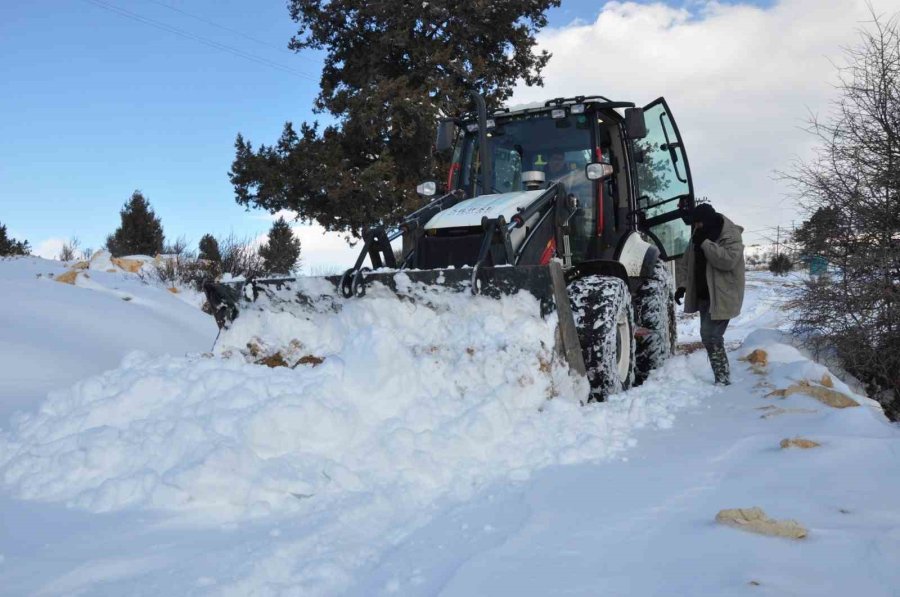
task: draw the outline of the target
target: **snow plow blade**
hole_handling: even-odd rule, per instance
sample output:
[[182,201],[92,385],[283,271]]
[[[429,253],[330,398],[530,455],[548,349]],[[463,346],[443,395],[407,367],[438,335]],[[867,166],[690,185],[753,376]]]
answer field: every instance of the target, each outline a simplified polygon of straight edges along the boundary
[[472,268],[382,271],[358,273],[352,277],[340,276],[255,279],[237,282],[206,282],[204,290],[212,313],[220,329],[228,329],[243,312],[286,312],[302,316],[304,312],[341,311],[343,302],[367,300],[367,296],[384,296],[389,292],[401,300],[428,305],[430,289],[498,299],[524,291],[530,293],[539,303],[540,317],[545,320],[555,319],[555,351],[576,374],[585,375],[585,366],[569,301],[564,273],[559,263],[552,261],[549,265],[482,267],[475,276]]

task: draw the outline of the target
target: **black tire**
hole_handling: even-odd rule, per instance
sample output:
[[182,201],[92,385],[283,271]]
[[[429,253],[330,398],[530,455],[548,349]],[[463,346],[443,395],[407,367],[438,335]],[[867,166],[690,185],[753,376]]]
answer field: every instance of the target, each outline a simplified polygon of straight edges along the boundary
[[589,401],[602,401],[608,396],[630,388],[634,379],[635,350],[634,335],[634,320],[630,294],[626,283],[618,278],[595,275],[583,277],[571,283],[568,288],[571,305],[591,390]]
[[639,385],[644,382],[653,370],[659,368],[670,358],[674,351],[675,336],[674,298],[671,291],[670,276],[665,263],[659,260],[655,265],[652,275],[644,280],[634,299],[635,322],[638,327],[648,329],[650,334],[636,338],[636,359],[635,384]]
[[678,335],[677,334],[677,322],[675,306],[674,293],[669,296],[668,302],[670,338],[670,355],[675,355],[676,351]]

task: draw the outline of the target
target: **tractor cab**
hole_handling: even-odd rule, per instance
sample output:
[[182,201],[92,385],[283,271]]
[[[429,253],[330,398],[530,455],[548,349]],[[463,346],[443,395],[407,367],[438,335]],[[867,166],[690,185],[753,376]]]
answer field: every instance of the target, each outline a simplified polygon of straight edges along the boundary
[[[660,98],[642,110],[629,103],[612,101],[600,96],[553,99],[538,107],[496,111],[485,120],[485,131],[481,131],[475,115],[459,119],[447,184],[447,190],[462,190],[470,198],[534,190],[533,181],[543,173],[543,189],[559,182],[572,205],[573,213],[567,224],[571,264],[601,259],[615,259],[622,240],[628,231],[639,230],[655,243],[664,259],[675,259],[683,253],[690,237],[690,229],[681,218],[682,210],[693,205],[693,192],[687,160],[677,129],[664,100]],[[589,175],[587,168],[591,164],[602,164],[601,176]],[[486,144],[491,167],[483,168],[482,142]]]

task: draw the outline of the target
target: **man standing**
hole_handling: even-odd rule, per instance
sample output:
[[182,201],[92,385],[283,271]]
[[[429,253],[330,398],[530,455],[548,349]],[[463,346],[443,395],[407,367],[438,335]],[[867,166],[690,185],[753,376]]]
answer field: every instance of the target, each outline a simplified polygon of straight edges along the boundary
[[677,289],[675,299],[679,305],[684,297],[684,313],[700,312],[701,321],[701,339],[709,358],[717,385],[730,385],[729,363],[724,345],[724,334],[730,320],[740,314],[744,295],[745,279],[744,249],[742,241],[742,228],[714,210],[710,204],[699,204],[689,216],[693,225],[692,244],[677,265]]

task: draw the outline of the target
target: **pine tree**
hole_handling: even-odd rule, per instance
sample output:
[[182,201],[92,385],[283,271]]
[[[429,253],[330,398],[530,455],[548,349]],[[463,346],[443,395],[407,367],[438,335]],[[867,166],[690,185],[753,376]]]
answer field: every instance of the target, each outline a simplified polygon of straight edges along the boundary
[[295,237],[288,223],[281,216],[273,225],[269,232],[268,242],[260,247],[259,253],[263,260],[266,271],[273,273],[290,273],[296,266],[300,255],[301,245],[300,240]]
[[834,206],[817,207],[809,219],[805,221],[794,231],[793,240],[799,244],[802,252],[807,255],[819,255],[828,251],[830,246],[841,237],[840,214]]
[[164,243],[163,229],[160,220],[155,214],[148,201],[139,190],[136,190],[120,211],[121,225],[113,234],[107,237],[106,246],[113,256],[134,255],[155,255],[162,252]]
[[213,263],[221,263],[222,258],[218,242],[215,237],[210,234],[206,234],[201,239],[199,243],[199,259],[209,261]]
[[5,225],[0,224],[0,256],[23,255],[30,255],[30,247],[28,241],[19,241],[14,238],[7,237],[7,229]]
[[337,123],[319,130],[317,124],[302,123],[298,133],[289,121],[276,145],[256,149],[239,134],[235,143],[236,155],[229,175],[239,204],[275,211],[288,208],[304,219],[316,220],[330,230],[349,230],[355,233],[376,223],[395,221],[420,201],[414,191],[416,184],[432,173],[431,151],[437,118],[469,109],[468,91],[473,88],[485,96],[489,109],[499,107],[520,79],[528,85],[541,85],[540,73],[550,57],[546,51],[536,52],[535,34],[548,23],[544,12],[560,0],[505,0],[499,3],[482,0],[430,0],[426,2],[372,2],[368,0],[289,0],[290,17],[300,26],[289,47],[297,51],[304,49],[325,50],[325,61],[315,111],[330,114]]

